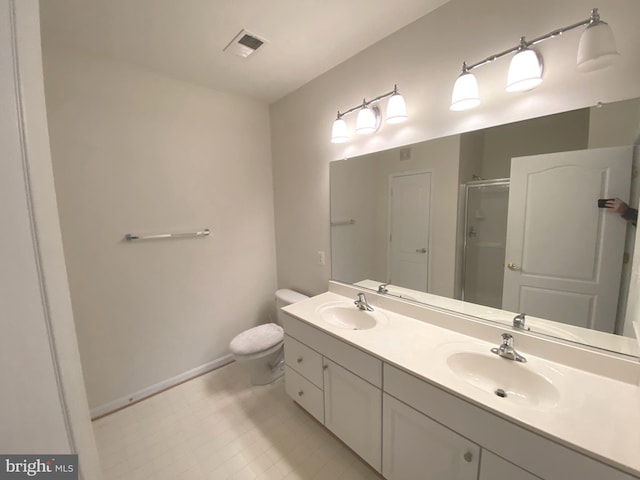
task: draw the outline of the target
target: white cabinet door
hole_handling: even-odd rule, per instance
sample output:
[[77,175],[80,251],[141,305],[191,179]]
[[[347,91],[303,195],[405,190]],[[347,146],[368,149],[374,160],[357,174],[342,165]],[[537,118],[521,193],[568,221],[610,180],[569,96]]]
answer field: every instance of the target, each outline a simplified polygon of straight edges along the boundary
[[[389,395],[384,394],[383,419],[383,476],[389,480],[476,480],[478,473],[480,447]],[[510,477],[495,477],[494,480]]]
[[324,388],[325,426],[375,469],[379,472],[381,468],[382,406],[382,391],[325,357],[324,362]]
[[496,480],[500,479],[519,480],[539,480],[539,477],[535,476],[508,462],[486,450],[483,449],[479,480]]

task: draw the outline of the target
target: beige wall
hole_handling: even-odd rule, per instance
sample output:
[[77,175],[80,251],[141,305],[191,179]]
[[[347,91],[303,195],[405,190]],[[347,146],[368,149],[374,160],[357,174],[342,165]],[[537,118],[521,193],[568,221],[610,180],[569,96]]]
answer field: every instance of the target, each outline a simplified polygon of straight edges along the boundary
[[589,148],[604,148],[613,146],[629,145],[635,143],[640,145],[640,98],[624,102],[619,102],[590,108],[589,137]]
[[[228,353],[228,341],[240,331],[267,320],[273,313],[273,297],[276,285],[272,178],[268,108],[263,103],[181,82],[125,65],[58,52],[44,51],[45,81],[54,171],[71,293],[90,405],[94,414],[107,411],[189,370],[223,361]],[[164,240],[130,243],[122,240],[126,233],[146,234],[197,230],[210,227],[212,234],[209,238]]]
[[415,145],[409,148],[410,159],[402,160],[398,148],[344,161],[331,162],[331,219],[354,218],[357,222],[351,226],[337,226],[331,228],[333,269],[331,278],[351,283],[367,279],[382,282],[388,281],[387,263],[389,208],[389,181],[392,174],[411,172],[431,172],[431,200],[430,211],[428,292],[448,296],[453,296],[455,248],[459,137],[457,135]]
[[[333,276],[349,283],[355,283],[364,279],[378,279],[386,277],[383,270],[382,276],[378,275],[371,260],[377,258],[376,249],[376,231],[378,215],[377,200],[378,191],[376,187],[376,163],[367,157],[355,160],[333,162],[330,169],[331,197],[331,246],[333,254],[331,258]],[[353,224],[343,223],[354,219]]]
[[424,142],[411,147],[411,159],[401,161],[397,149],[375,155],[378,163],[378,188],[381,201],[378,207],[379,229],[377,237],[379,241],[377,258],[385,260],[387,256],[388,207],[388,188],[390,175],[394,173],[427,171],[431,173],[431,191],[429,248],[429,267],[428,292],[449,297],[453,296],[454,279],[457,192],[460,140],[458,134],[430,142]]
[[484,133],[484,137],[482,157],[482,166],[480,176],[485,179],[506,178],[510,176],[511,160],[514,157],[586,149],[588,145],[589,119],[589,109],[582,109],[574,111],[486,129]]
[[[640,84],[637,80],[640,69],[640,34],[633,20],[640,15],[640,2],[633,0],[604,0],[598,5],[603,18],[613,26],[622,57],[615,67],[585,75],[576,69],[575,61],[580,32],[575,31],[538,45],[545,62],[544,83],[534,91],[508,95],[503,89],[509,60],[504,59],[476,70],[483,102],[477,109],[466,112],[452,112],[448,110],[453,83],[460,70],[462,61],[476,61],[513,45],[521,35],[536,36],[588,17],[592,4],[585,0],[543,1],[533,2],[454,0],[360,53],[271,106],[271,115],[279,286],[284,287],[296,286],[311,294],[326,290],[331,269],[315,263],[315,251],[329,249],[329,161],[387,149],[424,140],[554,113],[640,96]],[[378,134],[335,146],[329,142],[331,124],[338,109],[344,110],[355,105],[364,97],[370,98],[390,90],[397,83],[407,102],[410,119],[406,124],[384,126]],[[356,117],[352,114],[345,119],[351,126]]]
[[[602,148],[633,144],[640,145],[640,98],[630,101],[594,107],[590,108],[589,148]],[[634,320],[640,319],[640,302],[630,289],[634,288],[636,292],[640,291],[640,257],[637,253],[638,249],[636,245],[638,232],[636,227],[627,225],[625,252],[634,261],[623,264],[621,291],[621,301],[619,305],[618,318],[625,318],[624,325],[617,325],[617,330],[630,337],[635,336],[632,324]],[[623,199],[633,207],[638,208],[640,193],[640,147],[636,147],[633,162],[633,172],[630,195],[629,199]]]

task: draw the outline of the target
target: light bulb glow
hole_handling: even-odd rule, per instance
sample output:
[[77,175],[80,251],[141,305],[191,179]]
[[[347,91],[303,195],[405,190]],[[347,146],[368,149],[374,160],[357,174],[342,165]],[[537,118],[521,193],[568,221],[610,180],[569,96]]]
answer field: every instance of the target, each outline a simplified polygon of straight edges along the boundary
[[456,80],[453,90],[450,110],[455,111],[461,111],[473,108],[480,104],[480,101],[477,81],[474,75],[468,72],[463,72]]
[[346,123],[343,119],[339,118],[333,122],[332,130],[331,143],[346,143],[349,139],[348,129]]
[[533,49],[525,48],[519,51],[513,58],[510,65],[508,73],[506,91],[509,92],[519,92],[533,89],[542,82],[542,63],[537,53]]
[[394,93],[389,99],[387,103],[386,116],[386,122],[390,124],[400,123],[406,121],[408,117],[406,109],[406,104],[403,97],[399,93]]
[[361,135],[374,133],[377,129],[377,122],[376,114],[372,108],[364,107],[359,110],[356,123],[356,133]]

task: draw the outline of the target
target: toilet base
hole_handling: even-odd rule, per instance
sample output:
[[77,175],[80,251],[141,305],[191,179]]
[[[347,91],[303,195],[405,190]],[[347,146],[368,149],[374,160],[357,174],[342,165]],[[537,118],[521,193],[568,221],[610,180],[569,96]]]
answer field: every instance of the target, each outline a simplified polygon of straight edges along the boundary
[[284,364],[278,366],[272,369],[268,363],[269,362],[264,362],[253,361],[255,364],[249,366],[250,374],[250,380],[253,385],[266,385],[272,383],[284,374]]
[[244,364],[249,373],[251,385],[266,385],[272,383],[284,374],[283,348],[281,344],[275,351],[262,357],[249,359],[245,359],[235,356],[236,360]]

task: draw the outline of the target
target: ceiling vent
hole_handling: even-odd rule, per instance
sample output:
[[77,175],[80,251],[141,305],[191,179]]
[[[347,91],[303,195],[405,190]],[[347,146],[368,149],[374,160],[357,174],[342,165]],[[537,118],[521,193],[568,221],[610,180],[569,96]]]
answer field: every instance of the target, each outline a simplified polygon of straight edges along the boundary
[[253,53],[267,41],[258,37],[258,36],[243,29],[232,40],[223,50],[225,52],[234,54],[241,57],[246,58]]

